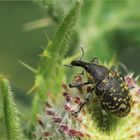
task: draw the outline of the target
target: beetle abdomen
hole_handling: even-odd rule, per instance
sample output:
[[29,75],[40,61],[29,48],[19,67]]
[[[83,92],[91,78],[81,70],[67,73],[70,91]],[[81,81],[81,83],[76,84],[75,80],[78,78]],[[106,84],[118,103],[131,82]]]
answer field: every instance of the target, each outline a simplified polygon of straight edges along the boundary
[[107,91],[105,92],[104,93],[102,97],[101,102],[101,103],[103,107],[105,110],[114,114],[117,116],[122,117],[124,117],[128,115],[131,109],[131,96],[130,96],[128,91],[122,92],[124,93],[120,92],[119,93],[115,92],[113,93],[108,91]]
[[97,84],[96,89],[96,93],[97,95],[100,99],[102,105],[104,109],[108,112],[110,112],[120,117],[124,117],[128,115],[131,109],[131,96],[127,87],[125,83],[122,78],[116,75],[110,75]]

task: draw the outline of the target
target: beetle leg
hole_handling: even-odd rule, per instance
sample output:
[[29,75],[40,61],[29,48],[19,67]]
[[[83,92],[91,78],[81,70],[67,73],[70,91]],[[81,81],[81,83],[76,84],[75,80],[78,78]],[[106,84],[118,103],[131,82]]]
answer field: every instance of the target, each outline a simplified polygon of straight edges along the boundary
[[95,57],[92,59],[92,63],[95,64],[99,64],[98,59],[99,58]]
[[81,45],[81,50],[82,54],[79,60],[81,61],[84,55],[84,50],[82,46]]
[[72,113],[73,116],[77,116],[78,114],[84,106],[86,104],[86,100],[83,104],[82,103],[78,110]]
[[78,114],[84,106],[85,105],[91,101],[92,97],[92,91],[95,89],[93,88],[92,87],[91,92],[88,93],[86,98],[85,99],[85,100],[80,106],[78,110],[72,113],[72,115],[77,116]]
[[[113,64],[111,67],[111,69],[112,71],[117,73],[117,70]],[[124,76],[120,73],[119,72],[119,76],[122,77],[123,81],[125,81]]]
[[115,72],[117,72],[117,70],[115,66],[113,64],[110,69]]
[[69,87],[72,88],[77,87],[81,87],[85,85],[90,84],[89,80],[88,82],[82,83],[69,84]]
[[103,108],[102,111],[103,117],[102,130],[106,130],[107,126],[106,123],[107,125],[107,113]]

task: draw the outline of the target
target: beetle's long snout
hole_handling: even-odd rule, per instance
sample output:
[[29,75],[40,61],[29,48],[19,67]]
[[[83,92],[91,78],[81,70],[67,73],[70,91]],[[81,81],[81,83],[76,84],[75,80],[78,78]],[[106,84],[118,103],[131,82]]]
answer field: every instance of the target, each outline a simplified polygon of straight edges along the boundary
[[86,62],[79,60],[75,60],[71,62],[71,65],[75,66],[79,66],[85,68],[83,69],[87,69],[87,68],[89,64]]

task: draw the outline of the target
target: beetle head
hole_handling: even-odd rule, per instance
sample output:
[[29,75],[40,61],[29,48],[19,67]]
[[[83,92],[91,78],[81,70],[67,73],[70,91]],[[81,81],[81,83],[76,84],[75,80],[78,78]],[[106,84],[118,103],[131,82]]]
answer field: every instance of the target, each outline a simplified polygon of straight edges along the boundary
[[75,60],[71,62],[71,65],[76,66],[82,67],[83,68],[84,68],[87,72],[90,64],[90,63],[85,62],[80,60]]
[[109,71],[106,67],[98,64],[90,63],[85,62],[80,60],[75,60],[71,62],[71,65],[76,66],[82,67],[83,68],[91,75],[95,82],[96,83],[97,83],[103,79],[104,79],[105,76],[108,75]]

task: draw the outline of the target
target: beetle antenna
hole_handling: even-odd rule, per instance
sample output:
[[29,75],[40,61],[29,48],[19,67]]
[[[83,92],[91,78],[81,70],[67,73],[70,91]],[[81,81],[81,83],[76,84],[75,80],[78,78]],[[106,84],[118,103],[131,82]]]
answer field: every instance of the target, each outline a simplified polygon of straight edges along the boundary
[[[84,50],[82,44],[80,48],[81,48],[81,52],[82,52],[80,59],[78,60],[81,61],[84,55]],[[61,66],[65,66],[68,67],[73,68],[73,65],[65,64]]]
[[84,50],[82,46],[81,45],[81,50],[82,54],[79,60],[81,61],[84,55]]

